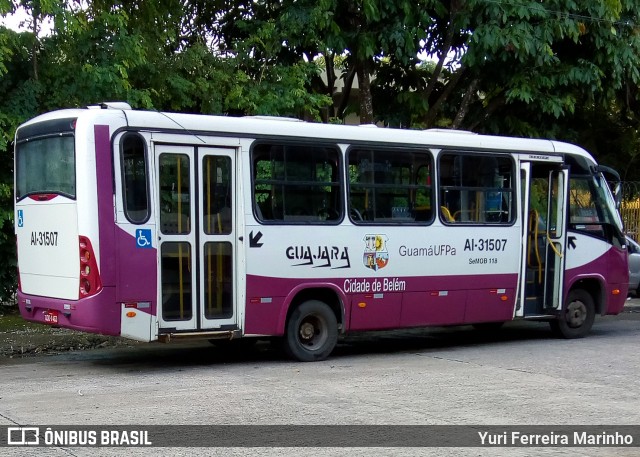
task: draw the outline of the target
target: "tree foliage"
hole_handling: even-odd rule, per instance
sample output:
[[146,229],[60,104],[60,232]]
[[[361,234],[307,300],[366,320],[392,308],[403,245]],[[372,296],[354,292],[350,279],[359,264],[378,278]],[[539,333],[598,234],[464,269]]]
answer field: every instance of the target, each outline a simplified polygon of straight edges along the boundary
[[[439,0],[169,0],[160,2],[137,0],[0,0],[0,16],[22,7],[27,13],[26,31],[19,33],[0,27],[0,149],[0,254],[10,260],[0,267],[0,285],[15,282],[12,195],[12,139],[17,125],[44,111],[110,100],[125,100],[137,108],[203,113],[286,115],[327,122],[341,121],[350,111],[359,114],[361,121],[411,128],[450,127],[490,133],[559,138],[585,145],[604,161],[617,167],[630,179],[640,179],[634,165],[640,157],[639,118],[640,0],[605,0],[601,2],[551,1]],[[48,19],[54,29],[42,33]]]

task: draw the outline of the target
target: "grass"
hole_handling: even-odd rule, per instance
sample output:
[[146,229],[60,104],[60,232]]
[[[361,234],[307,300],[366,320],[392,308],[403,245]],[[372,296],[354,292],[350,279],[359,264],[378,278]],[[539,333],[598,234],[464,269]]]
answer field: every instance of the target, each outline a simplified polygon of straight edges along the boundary
[[[21,317],[17,306],[0,305],[0,334],[5,334],[34,331],[35,332],[47,333],[54,329],[42,325],[26,321]],[[40,327],[46,327],[43,329]]]
[[127,343],[120,338],[85,333],[26,321],[20,316],[17,306],[0,305],[0,361],[4,358],[14,358],[31,357],[46,354],[57,354],[68,351],[77,350],[83,350],[101,347],[122,345]]

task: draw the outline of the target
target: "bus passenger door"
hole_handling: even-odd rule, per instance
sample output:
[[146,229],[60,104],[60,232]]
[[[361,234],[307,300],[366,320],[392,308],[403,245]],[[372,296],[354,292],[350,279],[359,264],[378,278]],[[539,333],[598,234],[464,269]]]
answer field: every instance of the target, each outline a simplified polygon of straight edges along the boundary
[[531,175],[531,163],[523,161],[520,165],[520,200],[522,203],[520,206],[522,223],[521,244],[521,264],[518,298],[518,304],[515,311],[515,316],[523,317],[531,296],[536,295],[532,285],[535,280],[536,273],[533,267],[531,259],[534,254],[533,239],[533,234],[531,228],[533,212],[530,203]]
[[237,330],[234,286],[235,250],[235,198],[234,149],[226,148],[156,145],[155,152],[158,189],[159,239],[159,299],[158,320],[161,333],[206,330]]
[[198,211],[200,223],[198,228],[199,284],[199,316],[201,323],[200,328],[205,329],[236,330],[236,297],[234,283],[235,260],[236,213],[234,159],[236,150],[229,148],[198,148],[199,186],[199,193]]
[[549,315],[562,308],[562,298],[566,245],[568,181],[568,169],[560,163],[538,162],[521,162],[523,223],[522,264],[519,300],[520,304],[514,315],[527,317]]
[[568,170],[566,166],[558,170],[551,171],[549,177],[549,198],[547,224],[546,271],[544,301],[544,308],[560,310],[562,306],[564,269],[566,253],[566,241],[568,189]]
[[160,286],[157,316],[160,330],[181,331],[192,330],[197,327],[196,298],[196,275],[195,248],[196,232],[194,226],[194,217],[196,213],[195,196],[196,195],[194,161],[195,151],[193,147],[168,145],[157,145],[155,149],[156,181],[158,187],[156,196],[159,221],[158,229],[159,275],[158,282]]

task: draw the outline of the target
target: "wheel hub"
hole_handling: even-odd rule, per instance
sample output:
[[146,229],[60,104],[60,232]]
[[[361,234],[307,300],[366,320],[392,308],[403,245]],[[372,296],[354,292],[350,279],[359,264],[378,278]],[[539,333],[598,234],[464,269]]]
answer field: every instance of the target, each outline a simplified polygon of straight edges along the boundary
[[312,350],[322,347],[328,337],[328,332],[326,326],[326,322],[322,319],[315,315],[308,316],[300,323],[298,332],[299,334],[299,340],[307,349]]
[[579,327],[585,322],[587,315],[587,310],[585,305],[580,301],[575,301],[570,303],[567,309],[565,317],[568,325],[573,328]]
[[309,322],[306,322],[301,325],[300,330],[300,335],[303,340],[308,340],[312,339],[315,334],[315,328],[313,324]]

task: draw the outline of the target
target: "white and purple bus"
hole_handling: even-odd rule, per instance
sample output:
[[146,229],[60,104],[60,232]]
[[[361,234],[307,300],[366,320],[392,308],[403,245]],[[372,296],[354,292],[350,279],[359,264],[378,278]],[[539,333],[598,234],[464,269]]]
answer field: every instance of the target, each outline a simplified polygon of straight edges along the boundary
[[250,117],[240,118],[138,111],[121,102],[80,109],[62,110],[38,116],[18,128],[15,141],[15,213],[19,274],[18,302],[22,316],[30,321],[144,341],[198,338],[217,340],[279,336],[290,356],[302,361],[323,360],[333,351],[338,335],[357,331],[468,324],[491,329],[514,319],[548,320],[553,332],[568,339],[587,335],[597,315],[617,314],[623,309],[628,287],[627,249],[615,200],[603,175],[606,170],[580,147],[556,141],[486,136],[465,132],[434,130],[421,131],[318,124],[279,118]]

